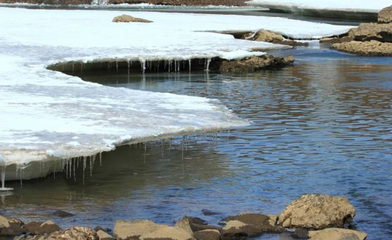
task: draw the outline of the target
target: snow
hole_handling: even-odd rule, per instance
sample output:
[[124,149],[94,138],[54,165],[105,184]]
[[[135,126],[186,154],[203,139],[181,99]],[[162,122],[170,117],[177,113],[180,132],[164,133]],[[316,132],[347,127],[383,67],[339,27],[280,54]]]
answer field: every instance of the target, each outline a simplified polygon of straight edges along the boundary
[[392,0],[374,0],[370,1],[366,0],[330,0],[326,1],[304,0],[252,0],[246,4],[257,6],[266,7],[272,7],[276,8],[280,7],[284,7],[284,9],[290,9],[294,10],[298,9],[303,10],[307,10],[311,9],[318,10],[342,11],[349,12],[353,12],[376,13],[380,11],[380,10],[384,8],[392,5]]
[[[230,59],[265,54],[261,52],[252,52],[251,49],[278,49],[287,47],[267,43],[237,40],[233,36],[204,31],[253,30],[264,28],[284,33],[290,36],[312,38],[337,34],[346,31],[351,27],[311,23],[279,18],[167,13],[65,10],[32,10],[0,7],[0,152],[7,168],[7,179],[29,179],[44,176],[51,172],[61,170],[67,163],[66,159],[94,156],[104,151],[109,151],[122,144],[140,142],[201,131],[214,131],[235,127],[245,126],[249,123],[240,119],[218,101],[203,98],[108,87],[93,83],[85,82],[79,78],[46,69],[48,65],[72,60],[84,62],[108,59],[115,61],[120,59],[146,61],[163,59],[172,60],[186,60],[197,58],[209,59],[215,57]],[[154,23],[111,23],[114,17],[125,13],[150,20]]]

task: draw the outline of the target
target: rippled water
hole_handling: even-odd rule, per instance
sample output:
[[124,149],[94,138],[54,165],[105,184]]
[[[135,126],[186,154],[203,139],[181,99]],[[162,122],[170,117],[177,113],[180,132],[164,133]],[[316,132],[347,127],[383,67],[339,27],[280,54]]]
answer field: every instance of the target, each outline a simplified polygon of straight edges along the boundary
[[[328,50],[304,49],[291,52],[298,58],[295,66],[276,71],[264,71],[256,74],[242,75],[226,75],[211,73],[167,73],[139,75],[113,74],[84,76],[84,79],[112,86],[206,97],[219,99],[241,117],[254,122],[251,126],[222,133],[200,136],[179,137],[170,141],[161,141],[130,147],[122,147],[103,156],[103,166],[96,164],[92,177],[87,176],[83,186],[80,171],[76,181],[57,175],[38,181],[24,182],[22,189],[17,182],[10,185],[16,189],[13,195],[2,197],[2,211],[4,215],[19,217],[26,220],[40,220],[53,219],[63,226],[80,225],[113,227],[115,219],[149,218],[161,223],[172,223],[184,214],[201,217],[215,224],[224,216],[245,212],[261,212],[276,215],[290,202],[304,193],[321,193],[346,196],[358,210],[355,222],[358,229],[369,233],[369,239],[388,239],[392,237],[392,58],[356,57]],[[66,210],[77,215],[67,219],[59,219],[51,216],[51,212],[58,209]],[[215,215],[203,216],[202,209],[214,211]],[[261,239],[280,239],[276,236],[266,235]]]

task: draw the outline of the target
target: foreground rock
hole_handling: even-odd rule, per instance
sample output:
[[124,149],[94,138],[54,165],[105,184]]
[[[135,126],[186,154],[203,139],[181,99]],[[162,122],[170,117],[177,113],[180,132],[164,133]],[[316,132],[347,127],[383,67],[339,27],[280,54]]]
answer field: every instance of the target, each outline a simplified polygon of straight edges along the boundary
[[31,222],[23,226],[24,229],[28,232],[32,234],[39,235],[46,234],[50,234],[57,231],[61,230],[61,229],[58,225],[51,221],[48,221],[43,223],[41,222]]
[[296,60],[291,56],[283,58],[279,57],[275,57],[270,55],[265,55],[257,57],[252,57],[239,60],[222,60],[218,69],[222,72],[244,73],[247,72],[254,72],[265,69],[281,68],[290,65]]
[[343,227],[353,219],[355,215],[355,209],[346,198],[342,197],[314,194],[307,194],[294,201],[285,208],[279,216],[279,220],[278,221],[280,225],[286,228],[296,227],[300,228],[321,229],[332,227]]
[[259,30],[258,32],[254,34],[255,35],[247,39],[250,39],[248,40],[260,41],[272,43],[285,45],[292,46],[307,46],[310,44],[291,40],[286,38],[282,35],[278,33],[266,30]]
[[216,226],[208,225],[207,222],[199,218],[184,216],[186,217],[181,218],[175,225],[175,227],[178,227],[183,229],[191,233],[198,232],[196,231],[211,230],[217,230],[219,231],[223,230],[221,228]]
[[392,43],[385,43],[377,41],[362,42],[356,41],[350,41],[352,42],[337,43],[332,45],[331,48],[334,49],[345,52],[352,53],[359,55],[372,56],[392,56]]
[[176,227],[172,227],[165,225],[160,225],[148,220],[137,220],[133,221],[116,221],[114,232],[116,238],[119,239],[142,239],[140,240],[147,239],[152,240],[156,239],[175,240],[189,240],[194,239],[193,234],[181,228]]
[[378,15],[378,22],[381,23],[392,23],[392,6],[385,8],[380,11]]
[[326,229],[317,231],[309,231],[308,237],[312,240],[364,240],[367,238],[367,234],[363,232],[356,231],[348,229],[334,228],[328,228],[330,229]]
[[56,239],[67,240],[94,240],[98,239],[97,233],[93,230],[91,228],[83,227],[74,227],[54,232],[50,234],[39,235],[31,236],[22,236],[16,239],[20,240],[52,240]]
[[221,232],[217,230],[211,229],[206,229],[208,230],[204,230],[198,231],[194,233],[194,237],[198,240],[220,240],[221,238]]
[[227,221],[226,222],[235,220],[238,221],[251,225],[256,228],[262,233],[279,233],[284,232],[284,229],[280,226],[277,225],[277,223],[278,217],[273,215],[267,215],[251,213],[244,213],[233,217],[228,217],[223,219],[223,221]]
[[119,16],[118,16],[113,19],[113,22],[119,22],[128,23],[133,22],[146,23],[150,23],[153,21],[145,20],[147,19],[137,18],[133,17],[129,15],[124,14]]
[[354,28],[349,31],[348,36],[350,38],[356,41],[367,41],[376,40],[382,42],[392,42],[392,23],[387,24],[369,23],[361,23],[358,28]]

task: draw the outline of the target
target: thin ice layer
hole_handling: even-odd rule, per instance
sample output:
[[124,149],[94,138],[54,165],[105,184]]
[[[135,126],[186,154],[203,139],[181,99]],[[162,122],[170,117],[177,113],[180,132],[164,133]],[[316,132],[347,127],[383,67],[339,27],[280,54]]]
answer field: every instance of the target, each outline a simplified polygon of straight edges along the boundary
[[270,8],[272,7],[276,9],[280,8],[284,10],[288,10],[290,9],[294,10],[298,9],[307,10],[322,10],[339,11],[365,13],[377,13],[382,9],[391,5],[392,5],[392,1],[388,0],[374,0],[370,1],[364,0],[330,0],[326,1],[304,0],[252,0],[246,4]]
[[[264,28],[285,32],[297,36],[329,35],[337,32],[346,31],[349,27],[340,27],[276,18],[228,16],[164,13],[127,13],[132,15],[154,21],[153,23],[111,23],[113,17],[127,12],[94,11],[33,10],[0,8],[0,152],[8,166],[13,165],[7,174],[8,179],[24,178],[28,179],[46,175],[49,171],[56,171],[54,160],[93,155],[103,151],[108,151],[125,142],[135,142],[179,134],[191,133],[197,131],[216,130],[246,125],[247,123],[234,115],[217,101],[203,98],[108,87],[82,81],[81,79],[46,69],[47,65],[63,61],[74,60],[91,61],[101,59],[124,59],[145,62],[150,60],[165,59],[185,60],[195,58],[206,58],[218,57],[230,59],[262,54],[264,53],[249,51],[254,48],[283,48],[278,45],[234,39],[233,36],[201,31],[253,30]],[[27,170],[17,175],[14,165]],[[37,161],[46,165],[36,165]],[[58,171],[65,164],[60,164]]]

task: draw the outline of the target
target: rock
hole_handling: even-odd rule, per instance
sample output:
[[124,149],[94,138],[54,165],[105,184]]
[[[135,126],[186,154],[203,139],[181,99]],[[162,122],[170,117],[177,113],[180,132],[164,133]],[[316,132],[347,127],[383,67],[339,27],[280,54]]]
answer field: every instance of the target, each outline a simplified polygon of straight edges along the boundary
[[0,215],[0,229],[7,228],[9,228],[10,227],[8,219]]
[[104,228],[100,226],[98,226],[94,228],[94,231],[98,232],[100,230],[105,231],[103,232],[109,233],[113,231],[109,228]]
[[332,227],[344,227],[345,224],[355,217],[355,208],[350,203],[347,198],[342,197],[314,194],[306,194],[297,199],[287,206],[280,214],[278,223],[282,226],[286,228],[296,227],[300,228],[321,229]]
[[186,231],[190,234],[193,234],[193,229],[192,231],[191,224],[189,218],[187,218],[186,216],[182,218],[175,224],[175,227],[180,228]]
[[36,235],[49,234],[61,230],[61,229],[58,225],[51,221],[48,221],[43,223],[39,222],[31,222],[23,226],[24,230],[28,232]]
[[367,234],[363,232],[356,231],[348,229],[336,228],[330,228],[326,229],[317,231],[309,231],[309,238],[312,240],[363,240],[367,238]]
[[137,238],[145,234],[146,234],[157,231],[159,229],[164,227],[164,225],[159,225],[149,220],[138,220],[132,221],[118,220],[115,224],[114,230],[114,234],[117,239],[122,239]]
[[[7,236],[18,236],[23,234],[26,232],[23,228],[24,223],[20,220],[16,219],[10,219],[9,221],[8,219],[9,227],[3,228],[0,230],[0,235]],[[1,225],[1,222],[0,224]],[[0,228],[1,229],[1,227]]]
[[50,234],[39,235],[33,236],[28,236],[20,238],[18,238],[19,240],[23,239],[24,240],[52,240],[56,239],[67,240],[94,240],[98,239],[97,233],[93,230],[89,228],[85,227],[72,227],[74,228],[70,228],[63,230],[57,231]]
[[155,231],[141,235],[140,238],[142,240],[163,240],[161,239],[170,240],[192,240],[194,239],[193,234],[191,234],[183,229],[175,227],[166,226],[162,226],[164,227],[159,228]]
[[294,57],[290,56],[285,58],[276,57],[269,55],[265,55],[257,57],[256,56],[244,59],[238,60],[222,60],[218,69],[222,72],[232,72],[236,73],[255,72],[263,69],[272,68],[280,68],[292,64],[294,61]]
[[219,231],[222,229],[216,226],[208,225],[207,222],[199,218],[189,217],[185,216],[178,221],[175,226],[178,227],[182,228],[187,231],[189,232],[189,227],[193,233],[198,231],[214,229]]
[[221,239],[221,235],[220,231],[212,229],[208,229],[206,230],[198,231],[194,233],[194,237],[198,240],[219,240]]
[[344,37],[329,37],[320,39],[320,43],[331,44],[338,43],[349,42],[353,40],[351,37],[347,36],[342,36]]
[[133,22],[146,23],[150,23],[153,21],[145,20],[147,19],[137,18],[133,17],[125,14],[118,16],[113,19],[113,22],[121,22],[126,23]]
[[208,216],[219,215],[220,213],[212,211],[206,209],[202,209],[202,211],[203,215]]
[[334,49],[341,51],[360,55],[373,56],[392,56],[392,43],[384,43],[377,41],[364,42],[354,41],[350,41],[352,42],[341,43],[337,43],[332,45],[331,48]]
[[244,223],[240,221],[236,220],[230,220],[232,221],[228,221],[222,231],[222,239],[234,239],[250,237],[255,237],[262,234],[262,231],[252,225]]
[[240,214],[236,216],[224,218],[223,221],[231,221],[236,220],[252,226],[256,228],[262,233],[270,232],[276,233],[280,233],[284,231],[283,227],[277,226],[276,227],[277,220],[277,216],[270,215],[270,216],[260,214],[248,213],[243,213],[245,214]]
[[366,23],[361,23],[358,28],[354,28],[349,31],[348,36],[349,37],[356,41],[368,41],[375,40],[383,42],[392,42],[392,23],[388,24]]
[[52,213],[54,214],[52,215],[63,218],[75,216],[73,214],[60,210],[58,210]]
[[113,237],[106,232],[102,230],[98,230],[97,233],[98,239],[101,240],[114,240],[114,237]]
[[378,22],[381,23],[392,23],[392,6],[385,8],[380,11],[378,15]]
[[310,44],[287,39],[283,37],[283,35],[271,31],[265,30],[260,30],[250,39],[256,41],[260,41],[278,44],[293,46],[307,46]]

